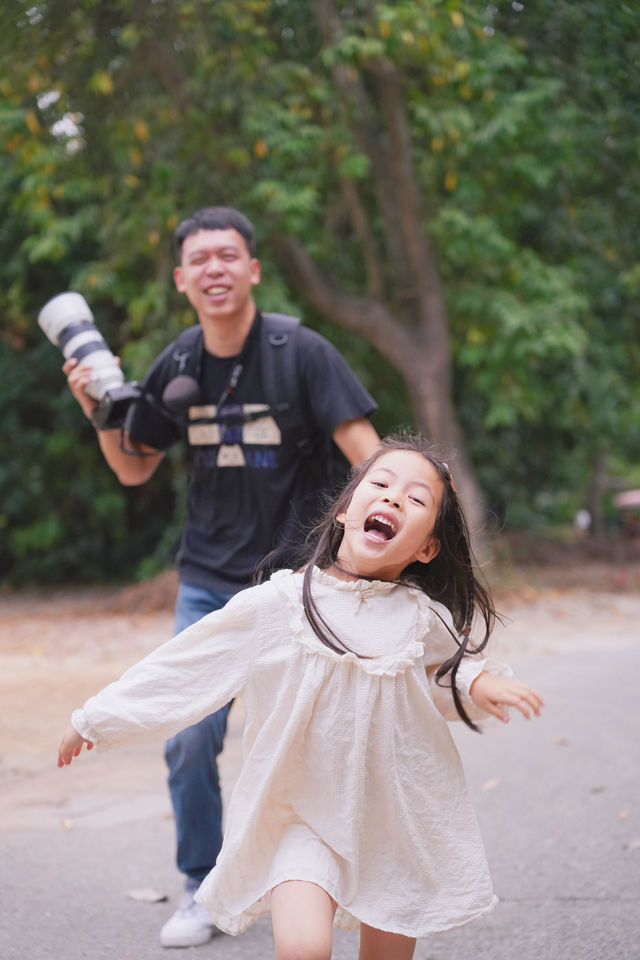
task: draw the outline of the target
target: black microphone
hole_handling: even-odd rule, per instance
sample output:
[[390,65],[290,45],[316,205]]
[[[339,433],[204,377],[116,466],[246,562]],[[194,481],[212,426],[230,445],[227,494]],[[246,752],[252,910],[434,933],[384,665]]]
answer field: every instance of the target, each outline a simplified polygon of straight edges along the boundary
[[190,406],[196,403],[200,398],[200,389],[197,380],[190,376],[186,375],[178,375],[168,383],[162,395],[162,403],[172,414],[182,414],[186,412]]

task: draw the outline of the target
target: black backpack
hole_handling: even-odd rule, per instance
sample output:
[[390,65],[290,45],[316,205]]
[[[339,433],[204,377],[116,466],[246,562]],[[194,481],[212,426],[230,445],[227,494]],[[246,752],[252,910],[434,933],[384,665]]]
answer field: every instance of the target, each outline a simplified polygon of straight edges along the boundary
[[[298,351],[301,324],[299,318],[279,313],[263,313],[260,335],[260,353],[261,375],[267,404],[282,434],[295,443],[300,456],[305,462],[319,488],[334,490],[345,481],[349,469],[349,463],[331,438],[319,438],[311,429],[311,416],[307,400],[301,389],[299,372]],[[182,332],[174,343],[173,357],[178,367],[176,373],[194,375],[202,328],[198,323]]]

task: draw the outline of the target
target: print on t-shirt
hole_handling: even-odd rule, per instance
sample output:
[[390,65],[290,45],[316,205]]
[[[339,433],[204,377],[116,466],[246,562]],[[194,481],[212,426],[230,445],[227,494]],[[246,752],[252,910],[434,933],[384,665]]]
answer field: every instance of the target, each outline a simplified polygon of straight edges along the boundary
[[[194,446],[220,446],[215,464],[219,467],[234,467],[247,465],[243,449],[243,445],[280,446],[282,441],[280,429],[274,419],[268,415],[269,406],[264,404],[225,404],[221,416],[227,416],[230,423],[189,423],[188,434],[189,443]],[[217,405],[192,406],[189,410],[189,421],[217,416]],[[265,416],[239,423],[242,417],[254,414],[265,410]],[[272,464],[273,458],[267,457],[260,463],[251,464],[267,466]]]

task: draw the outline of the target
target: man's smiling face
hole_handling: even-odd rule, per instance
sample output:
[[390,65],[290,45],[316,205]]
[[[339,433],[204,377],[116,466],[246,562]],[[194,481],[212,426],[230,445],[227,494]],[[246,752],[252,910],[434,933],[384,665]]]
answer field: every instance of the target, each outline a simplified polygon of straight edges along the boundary
[[201,320],[244,318],[249,311],[253,314],[252,287],[260,282],[260,265],[258,260],[250,255],[245,240],[237,230],[231,228],[222,230],[200,230],[185,238],[182,248],[181,264],[174,270],[174,279],[178,290],[186,295]]

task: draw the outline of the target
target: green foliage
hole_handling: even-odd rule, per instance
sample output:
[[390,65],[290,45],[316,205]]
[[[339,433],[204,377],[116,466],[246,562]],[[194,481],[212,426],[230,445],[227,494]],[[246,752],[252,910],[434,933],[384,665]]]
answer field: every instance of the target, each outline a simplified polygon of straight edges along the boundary
[[[144,492],[123,489],[101,461],[91,426],[83,421],[70,394],[60,392],[59,361],[50,345],[40,343],[31,353],[29,362],[17,363],[15,354],[0,346],[0,379],[3,385],[3,416],[0,425],[0,444],[4,453],[0,465],[0,576],[9,583],[57,582],[70,576],[80,579],[121,578],[134,569],[137,563],[149,554],[171,518],[172,496],[162,481]],[[141,527],[131,521],[143,503],[149,514]]]
[[[499,514],[518,526],[570,519],[591,481],[591,465],[602,452],[610,454],[620,484],[640,458],[640,192],[637,181],[640,114],[635,79],[640,48],[640,15],[633,6],[596,0],[480,5],[461,0],[335,1],[329,27],[309,0],[157,0],[149,5],[120,0],[5,4],[1,10],[0,201],[0,395],[4,412],[0,426],[0,577],[13,582],[130,575],[168,562],[178,534],[185,479],[181,457],[173,455],[145,491],[123,490],[102,462],[92,433],[63,384],[60,358],[34,323],[45,300],[67,288],[82,291],[130,379],[141,377],[152,358],[194,315],[172,288],[172,232],[183,215],[204,204],[223,203],[244,209],[256,221],[264,276],[257,299],[264,308],[298,312],[338,344],[381,404],[376,426],[383,432],[418,418],[399,374],[367,341],[321,320],[284,281],[268,243],[274,231],[292,232],[342,293],[365,293],[365,238],[378,250],[381,297],[400,322],[410,292],[392,256],[375,175],[390,134],[374,92],[379,65],[390,63],[401,78],[411,138],[412,160],[449,310],[455,399],[480,484]],[[345,197],[352,190],[366,227],[358,231]],[[371,128],[369,149],[355,134],[362,115]],[[359,86],[373,107],[369,116],[353,91]]]

